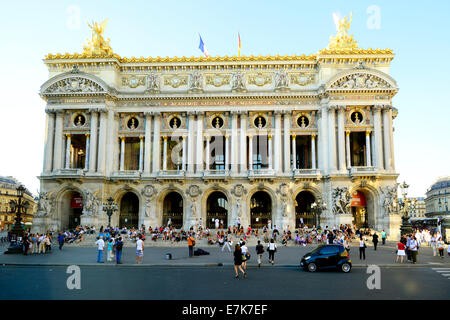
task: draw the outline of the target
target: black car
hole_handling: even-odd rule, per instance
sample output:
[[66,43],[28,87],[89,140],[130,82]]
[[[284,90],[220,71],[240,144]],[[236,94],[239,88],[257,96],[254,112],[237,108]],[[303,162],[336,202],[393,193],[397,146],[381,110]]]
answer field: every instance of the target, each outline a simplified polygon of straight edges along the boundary
[[321,245],[311,252],[304,255],[299,266],[311,272],[314,272],[319,269],[325,269],[336,268],[336,269],[346,273],[350,272],[352,266],[348,251],[341,245],[335,244],[330,245]]

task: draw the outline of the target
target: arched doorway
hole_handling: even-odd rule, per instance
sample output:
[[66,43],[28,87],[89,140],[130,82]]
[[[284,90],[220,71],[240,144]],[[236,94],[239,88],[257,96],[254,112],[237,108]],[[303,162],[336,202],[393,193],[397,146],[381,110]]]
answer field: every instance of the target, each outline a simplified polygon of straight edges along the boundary
[[64,230],[70,229],[74,229],[81,224],[81,217],[83,209],[83,199],[80,193],[75,191],[69,191],[65,193],[61,200],[61,229]]
[[311,227],[317,224],[316,218],[311,208],[312,203],[314,203],[315,199],[314,195],[308,191],[302,191],[298,193],[295,199],[296,228],[300,228],[303,220],[303,225],[308,225],[306,226]]
[[120,228],[124,227],[131,228],[138,228],[139,220],[139,200],[137,196],[132,192],[127,192],[122,198],[120,202],[120,206],[119,225]]
[[[272,218],[272,203],[270,195],[264,191],[258,191],[252,195],[250,202],[251,228],[262,228],[263,226],[267,226],[268,220]],[[272,224],[273,227],[273,221]]]
[[172,226],[178,229],[181,229],[183,224],[183,199],[181,195],[177,192],[171,192],[165,196],[163,203],[163,225],[167,225],[169,218],[171,218]]
[[207,201],[206,212],[207,228],[215,228],[215,222],[212,220],[218,219],[219,221],[222,220],[224,228],[227,228],[228,208],[228,202],[227,198],[224,193],[219,191],[215,191],[209,195]]
[[352,193],[351,204],[350,203],[351,208],[351,212],[353,216],[353,222],[356,226],[357,229],[362,228],[369,228],[371,224],[369,220],[369,215],[368,200],[365,193],[359,190]]

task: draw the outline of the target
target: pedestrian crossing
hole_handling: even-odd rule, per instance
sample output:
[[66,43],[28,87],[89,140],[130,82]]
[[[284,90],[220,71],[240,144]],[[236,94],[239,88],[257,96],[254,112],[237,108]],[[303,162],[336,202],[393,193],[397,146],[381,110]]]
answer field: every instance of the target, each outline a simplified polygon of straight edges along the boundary
[[433,270],[439,274],[445,277],[450,280],[450,268],[432,268],[432,270]]

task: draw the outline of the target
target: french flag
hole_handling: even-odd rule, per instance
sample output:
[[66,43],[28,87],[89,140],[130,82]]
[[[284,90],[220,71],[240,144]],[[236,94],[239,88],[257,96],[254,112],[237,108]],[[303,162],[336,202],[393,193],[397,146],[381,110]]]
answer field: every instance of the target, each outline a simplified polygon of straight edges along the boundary
[[200,41],[199,48],[205,56],[206,57],[208,57],[209,56],[206,46],[205,46],[200,34],[199,33]]

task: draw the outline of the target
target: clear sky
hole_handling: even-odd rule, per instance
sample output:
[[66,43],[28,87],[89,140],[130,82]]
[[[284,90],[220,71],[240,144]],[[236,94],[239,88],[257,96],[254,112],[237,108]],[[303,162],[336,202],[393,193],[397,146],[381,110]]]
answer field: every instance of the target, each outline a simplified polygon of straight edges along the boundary
[[391,73],[401,89],[392,102],[400,113],[394,121],[395,159],[400,182],[406,180],[410,185],[410,196],[422,196],[437,177],[450,175],[450,103],[448,97],[450,80],[450,18],[450,1],[363,1],[237,0],[219,1],[207,0],[85,1],[23,1],[17,0],[2,3],[0,10],[1,71],[0,86],[0,175],[13,175],[35,194],[40,186],[37,176],[41,173],[44,149],[45,104],[38,94],[40,87],[49,77],[42,60],[47,53],[81,53],[83,45],[91,34],[86,21],[110,19],[104,35],[110,38],[113,51],[122,56],[200,56],[198,32],[201,36],[211,56],[237,55],[237,31],[241,36],[242,46],[241,55],[312,54],[327,46],[330,36],[336,32],[332,16],[333,12],[348,15],[353,10],[353,22],[350,30],[361,48],[392,48],[396,55],[391,65]]

